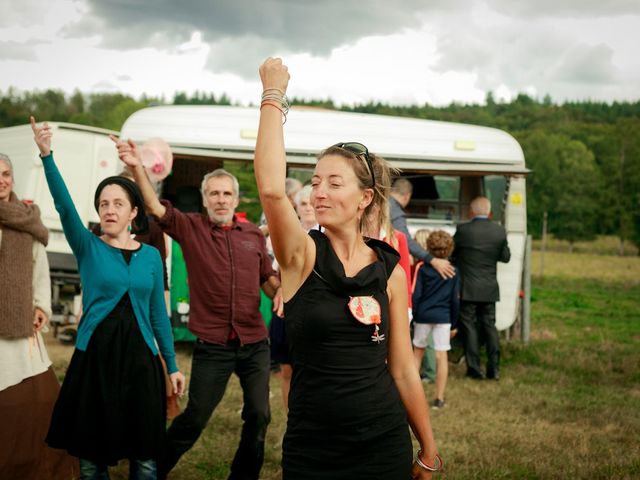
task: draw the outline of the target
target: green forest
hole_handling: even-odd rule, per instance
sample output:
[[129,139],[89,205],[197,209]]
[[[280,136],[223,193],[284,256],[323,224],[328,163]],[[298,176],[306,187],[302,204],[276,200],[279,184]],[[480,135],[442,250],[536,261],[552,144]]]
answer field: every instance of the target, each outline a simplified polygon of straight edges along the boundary
[[[527,179],[529,232],[536,238],[541,235],[544,212],[548,217],[548,232],[569,243],[593,239],[599,234],[618,237],[620,254],[629,243],[640,246],[640,101],[608,103],[585,101],[556,104],[548,96],[540,101],[522,93],[510,102],[499,102],[489,93],[484,104],[453,104],[443,107],[426,105],[398,106],[381,103],[372,103],[337,107],[331,100],[307,101],[293,98],[290,104],[322,107],[329,109],[447,121],[495,127],[507,131],[517,139],[524,151],[527,167],[533,171]],[[39,119],[77,123],[119,130],[128,116],[144,107],[163,104],[233,104],[228,97],[200,92],[192,94],[176,93],[172,100],[143,96],[138,99],[119,93],[84,94],[78,91],[70,95],[54,90],[23,92],[11,89],[0,93],[0,127],[25,124],[32,113]]]

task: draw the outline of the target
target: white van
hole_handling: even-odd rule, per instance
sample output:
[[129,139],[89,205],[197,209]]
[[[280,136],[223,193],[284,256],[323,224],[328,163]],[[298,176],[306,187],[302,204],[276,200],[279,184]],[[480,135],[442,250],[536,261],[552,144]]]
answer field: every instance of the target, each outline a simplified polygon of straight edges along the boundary
[[[74,320],[73,315],[74,307],[68,302],[59,303],[60,295],[73,298],[79,289],[79,277],[77,271],[77,264],[63,233],[59,216],[56,210],[45,179],[42,163],[38,155],[39,151],[33,140],[33,134],[30,124],[0,129],[0,151],[10,157],[14,171],[14,190],[18,197],[25,201],[36,203],[41,209],[43,222],[50,232],[49,243],[46,249],[49,259],[53,290],[54,323],[67,323]],[[88,227],[99,222],[93,200],[96,187],[103,178],[116,174],[122,169],[113,143],[107,136],[118,132],[73,124],[49,122],[53,130],[52,148],[56,162],[67,185],[83,223]]]
[[[497,328],[503,331],[513,324],[519,312],[526,233],[526,204],[525,177],[527,172],[521,147],[512,136],[499,129],[444,122],[293,107],[284,126],[289,174],[304,179],[309,177],[319,151],[338,142],[358,141],[389,161],[411,180],[414,186],[414,196],[407,209],[412,233],[419,228],[444,229],[454,233],[456,224],[467,219],[470,200],[480,194],[488,196],[492,202],[493,220],[505,225],[512,254],[510,263],[497,266],[502,300],[497,305]],[[174,154],[173,174],[165,181],[165,194],[174,194],[186,187],[192,188],[195,196],[203,174],[229,160],[253,161],[259,114],[258,108],[215,106],[159,106],[140,110],[131,115],[123,125],[121,136],[140,143],[152,137],[161,137],[169,143]]]

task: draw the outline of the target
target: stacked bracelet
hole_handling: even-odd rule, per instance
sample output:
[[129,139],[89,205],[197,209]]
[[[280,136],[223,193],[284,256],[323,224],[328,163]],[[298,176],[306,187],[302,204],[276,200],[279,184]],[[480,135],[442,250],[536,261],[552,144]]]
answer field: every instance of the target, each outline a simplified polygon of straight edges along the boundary
[[286,123],[287,116],[290,107],[288,99],[282,90],[275,88],[270,88],[264,90],[262,94],[261,103],[261,110],[264,105],[271,105],[280,110],[284,118],[283,123]]
[[418,450],[416,454],[416,459],[415,461],[418,466],[428,471],[433,472],[437,472],[442,471],[443,466],[443,462],[439,454],[435,454],[434,463],[432,467],[423,462],[420,457],[423,451]]

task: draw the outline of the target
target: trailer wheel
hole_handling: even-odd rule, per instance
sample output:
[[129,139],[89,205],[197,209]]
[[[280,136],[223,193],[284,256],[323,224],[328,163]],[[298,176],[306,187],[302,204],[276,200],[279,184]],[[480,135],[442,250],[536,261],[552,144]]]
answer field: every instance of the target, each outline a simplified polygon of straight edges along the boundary
[[59,333],[57,337],[62,344],[69,345],[75,345],[76,340],[77,336],[77,330],[73,328],[66,328]]

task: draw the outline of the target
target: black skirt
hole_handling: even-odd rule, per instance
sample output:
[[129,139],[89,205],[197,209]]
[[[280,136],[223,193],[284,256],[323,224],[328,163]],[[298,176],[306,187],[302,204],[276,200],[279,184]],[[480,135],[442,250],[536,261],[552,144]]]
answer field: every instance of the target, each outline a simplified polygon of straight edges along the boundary
[[72,455],[104,465],[113,465],[124,458],[142,460],[158,458],[165,438],[165,388],[163,370],[158,356],[153,354],[143,338],[134,314],[129,296],[125,294],[109,316],[101,322],[93,333],[86,351],[75,350],[54,409],[46,442],[52,447],[65,449]]

